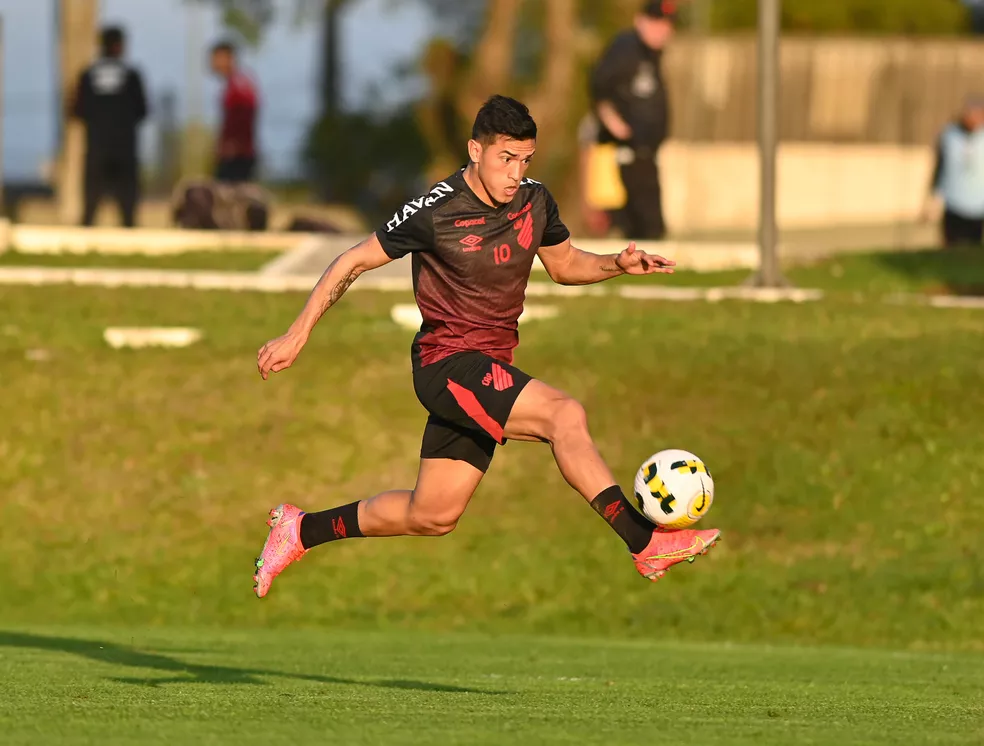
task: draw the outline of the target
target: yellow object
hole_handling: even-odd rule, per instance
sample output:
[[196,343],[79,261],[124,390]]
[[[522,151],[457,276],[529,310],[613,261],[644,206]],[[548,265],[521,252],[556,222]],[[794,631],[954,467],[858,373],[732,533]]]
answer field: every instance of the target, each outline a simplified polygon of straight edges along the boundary
[[613,143],[608,144],[592,144],[588,150],[586,201],[591,207],[601,210],[618,210],[625,206],[627,198],[616,155],[618,146]]

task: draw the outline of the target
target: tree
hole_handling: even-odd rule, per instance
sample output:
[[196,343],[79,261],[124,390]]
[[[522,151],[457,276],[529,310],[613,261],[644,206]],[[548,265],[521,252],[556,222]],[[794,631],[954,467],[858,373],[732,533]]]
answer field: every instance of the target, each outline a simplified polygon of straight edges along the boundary
[[80,219],[82,210],[82,188],[85,136],[83,124],[70,116],[79,75],[92,60],[95,49],[98,8],[98,0],[79,0],[75,2],[61,0],[58,6],[59,22],[59,47],[61,82],[61,109],[59,113],[61,125],[57,186],[57,195],[59,218],[62,223],[74,223]]
[[[968,11],[961,0],[865,0],[838,0],[834,2],[821,2],[817,0],[784,0],[782,10],[782,28],[786,32],[840,33],[951,34],[965,32],[968,28]],[[714,30],[751,29],[755,27],[757,0],[715,0],[711,5],[711,23]]]
[[[371,171],[374,164],[339,151],[347,146],[327,139],[356,136],[359,127],[383,126],[390,135],[410,142],[422,137],[428,177],[439,178],[462,162],[466,125],[487,97],[497,93],[516,96],[527,103],[538,122],[542,142],[536,174],[559,187],[558,199],[576,199],[577,180],[569,178],[576,166],[576,135],[579,119],[587,107],[587,74],[603,43],[619,29],[628,26],[639,0],[469,0],[391,0],[394,4],[411,3],[429,9],[438,22],[435,35],[420,63],[430,83],[428,96],[415,107],[412,131],[393,130],[381,119],[366,116],[356,122],[332,105],[323,106],[323,115],[313,129],[308,155],[322,164],[314,169],[326,179],[334,172],[337,185],[354,183],[351,178],[339,176],[347,165]],[[233,23],[248,25],[243,37],[259,39],[263,26],[272,19],[272,0],[191,0],[219,4]],[[294,11],[305,18],[316,12],[337,13],[351,0],[297,0]],[[366,158],[387,159],[387,148],[375,152],[363,151]],[[326,40],[326,60],[335,46],[329,33]],[[399,112],[390,119],[400,121]],[[335,194],[347,192],[329,189]],[[333,90],[330,82],[323,87]]]

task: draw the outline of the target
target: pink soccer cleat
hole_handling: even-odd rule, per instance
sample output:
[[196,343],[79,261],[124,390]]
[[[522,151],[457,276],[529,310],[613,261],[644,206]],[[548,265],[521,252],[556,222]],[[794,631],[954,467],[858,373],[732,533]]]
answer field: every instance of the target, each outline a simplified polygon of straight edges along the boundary
[[638,572],[644,577],[655,582],[665,575],[668,569],[683,561],[693,562],[699,556],[707,553],[714,544],[719,540],[721,532],[717,529],[697,531],[699,530],[689,530],[655,531],[649,544],[642,552],[632,555]]
[[267,522],[270,531],[260,556],[255,562],[256,572],[253,577],[254,583],[254,590],[258,598],[262,598],[267,594],[274,579],[290,564],[301,559],[306,552],[300,541],[300,522],[305,513],[296,506],[289,504],[283,504],[270,511],[270,518]]

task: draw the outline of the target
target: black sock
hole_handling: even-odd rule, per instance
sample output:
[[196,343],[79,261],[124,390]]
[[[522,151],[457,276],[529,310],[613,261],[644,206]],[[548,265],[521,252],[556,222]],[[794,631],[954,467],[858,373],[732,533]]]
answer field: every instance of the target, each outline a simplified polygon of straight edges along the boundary
[[325,543],[341,539],[363,537],[358,520],[358,502],[315,513],[307,513],[301,518],[300,533],[301,545],[306,549]]
[[591,502],[591,506],[611,525],[613,530],[623,539],[631,553],[636,554],[644,550],[651,540],[655,526],[640,513],[628,502],[619,486],[615,485],[605,490]]

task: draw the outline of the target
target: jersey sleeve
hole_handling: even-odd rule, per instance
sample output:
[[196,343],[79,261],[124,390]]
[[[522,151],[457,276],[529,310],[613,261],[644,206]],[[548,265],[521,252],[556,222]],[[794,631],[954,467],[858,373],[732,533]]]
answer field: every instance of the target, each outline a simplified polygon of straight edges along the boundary
[[432,251],[434,246],[434,232],[432,211],[425,207],[418,208],[411,202],[399,209],[388,222],[377,229],[376,235],[385,253],[392,259],[398,259],[410,253]]
[[562,243],[571,237],[570,231],[561,219],[558,205],[550,193],[544,188],[544,194],[546,202],[546,223],[541,243],[542,246],[555,246]]

